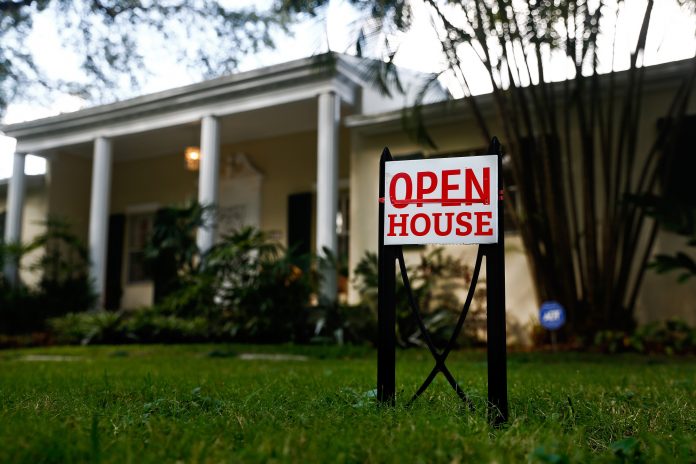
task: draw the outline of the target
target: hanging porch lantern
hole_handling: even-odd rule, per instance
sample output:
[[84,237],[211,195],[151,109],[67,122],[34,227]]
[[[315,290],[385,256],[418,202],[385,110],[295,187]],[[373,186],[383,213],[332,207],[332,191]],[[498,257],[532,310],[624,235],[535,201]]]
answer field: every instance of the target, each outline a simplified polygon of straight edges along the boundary
[[200,159],[200,148],[195,146],[191,146],[186,148],[185,153],[185,157],[186,169],[190,171],[198,171],[199,167]]

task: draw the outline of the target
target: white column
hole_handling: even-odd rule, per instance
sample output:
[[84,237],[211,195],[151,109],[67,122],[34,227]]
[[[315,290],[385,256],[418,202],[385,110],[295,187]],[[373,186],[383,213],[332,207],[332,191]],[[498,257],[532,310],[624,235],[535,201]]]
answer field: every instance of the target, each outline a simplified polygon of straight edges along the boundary
[[[199,181],[198,202],[202,205],[216,207],[218,203],[220,150],[219,135],[219,120],[213,116],[204,116],[201,122],[201,155],[199,167]],[[205,226],[200,228],[197,233],[197,245],[203,255],[213,246],[215,240],[215,229],[216,223],[214,211],[208,214]]]
[[[324,248],[328,249],[336,256],[338,246],[336,230],[336,221],[338,201],[338,135],[340,115],[340,98],[333,92],[319,94],[318,102],[317,173],[316,240],[316,251],[318,255],[324,255]],[[336,269],[321,269],[323,280],[321,291],[322,296],[332,300],[336,299],[337,285]]]
[[106,281],[106,267],[108,236],[108,222],[110,206],[110,195],[112,160],[112,148],[110,139],[99,137],[94,141],[94,149],[92,170],[91,198],[89,224],[89,240],[90,274],[99,298],[98,306],[102,306],[104,301]]
[[[25,155],[20,153],[13,154],[13,161],[12,176],[9,182],[4,238],[5,243],[10,244],[17,244],[21,243],[23,211],[25,192],[25,177],[24,173],[25,163]],[[12,257],[7,257],[4,267],[4,273],[6,277],[11,283],[15,284],[19,282],[18,267],[19,263]]]

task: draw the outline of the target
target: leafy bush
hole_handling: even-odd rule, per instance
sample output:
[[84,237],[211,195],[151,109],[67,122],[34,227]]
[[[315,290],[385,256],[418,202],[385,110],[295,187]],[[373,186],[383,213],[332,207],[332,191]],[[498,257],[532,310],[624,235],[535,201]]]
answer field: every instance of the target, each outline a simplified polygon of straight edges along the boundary
[[[301,343],[363,343],[376,341],[377,311],[377,256],[367,253],[356,269],[356,282],[363,301],[356,307],[325,301],[311,307],[320,279],[320,272],[301,269],[293,263],[309,261],[308,257],[300,257],[270,241],[265,234],[252,228],[242,228],[222,238],[201,260],[193,251],[193,226],[199,223],[203,209],[193,205],[182,209],[171,208],[161,213],[160,227],[151,240],[149,255],[154,261],[166,261],[175,266],[176,284],[167,285],[167,290],[153,308],[113,314],[99,313],[80,315],[74,314],[50,321],[57,340],[74,343],[177,342],[219,340],[264,343],[292,342]],[[436,343],[443,344],[450,338],[461,310],[461,301],[471,281],[471,269],[445,254],[442,248],[422,253],[417,264],[410,267],[409,272],[415,296],[419,302],[425,323]],[[405,289],[398,278],[397,337],[401,346],[422,345],[421,334],[408,306]],[[485,290],[478,289],[460,342],[477,342],[478,332],[485,324],[484,308]],[[335,261],[324,265],[338,266]]]
[[244,228],[225,237],[208,252],[202,272],[214,286],[216,303],[222,310],[224,320],[234,326],[235,335],[239,340],[260,342],[307,341],[310,335],[308,329],[308,305],[314,288],[310,274],[293,265],[294,257],[278,245],[270,242],[265,234],[251,228]]
[[[408,273],[414,297],[418,303],[424,323],[435,343],[441,346],[447,343],[451,337],[462,308],[462,302],[460,298],[471,284],[472,268],[445,254],[443,248],[432,248],[421,252],[417,264],[408,266]],[[422,335],[408,303],[407,293],[397,266],[396,291],[397,333],[397,342],[402,346],[423,345]],[[356,266],[355,272],[357,289],[361,296],[361,304],[376,314],[377,308],[378,259],[376,254],[367,252]],[[476,290],[463,331],[458,340],[459,343],[475,344],[480,342],[479,332],[485,325],[485,305],[486,291],[481,287]],[[484,283],[481,278],[478,283]]]
[[203,227],[212,210],[210,206],[203,206],[193,201],[182,207],[172,206],[158,210],[155,217],[153,230],[145,250],[145,254],[155,283],[155,301],[159,302],[171,294],[187,285],[186,277],[192,275],[197,272],[200,261],[196,241],[196,232],[198,228]]
[[316,306],[310,310],[309,319],[310,327],[313,327],[311,342],[316,343],[331,344],[335,343],[341,345],[345,343],[358,344],[370,343],[376,346],[377,340],[377,313],[371,308],[364,305],[344,305],[335,303]]
[[6,279],[0,279],[0,333],[5,334],[26,334],[41,327],[41,321],[43,317],[42,310],[37,293],[32,291],[25,286],[21,285],[10,285]]
[[31,243],[24,245],[0,245],[0,258],[9,257],[19,263],[25,254],[38,249],[44,250],[40,258],[28,268],[41,276],[37,288],[29,288],[21,283],[11,285],[6,275],[0,277],[0,332],[7,334],[21,334],[44,329],[46,319],[72,312],[85,311],[94,305],[96,297],[88,276],[88,253],[86,248],[78,237],[72,233],[67,222],[53,218],[46,220],[44,232],[36,237]]
[[112,343],[120,342],[123,337],[120,334],[120,326],[122,317],[121,313],[102,311],[95,312],[70,313],[61,317],[49,319],[47,323],[56,342],[60,343],[71,344]]
[[610,353],[627,352],[669,354],[681,354],[696,353],[696,329],[689,327],[686,323],[674,320],[663,322],[655,322],[638,327],[633,333],[621,331],[602,331],[596,334],[594,341],[594,348],[603,352]]
[[174,343],[201,342],[216,339],[211,331],[211,326],[205,317],[198,316],[190,318],[183,318],[172,315],[161,314],[155,309],[150,308],[131,312],[128,316],[123,318],[120,325],[120,332],[129,341],[143,343]]
[[208,252],[199,266],[187,265],[179,270],[179,287],[164,298],[156,306],[156,311],[166,316],[207,322],[208,326],[217,328],[215,335],[211,331],[205,336],[231,338],[241,341],[262,342],[308,341],[311,336],[308,307],[311,295],[315,287],[313,276],[293,264],[297,257],[269,240],[265,234],[252,228],[242,228],[224,237]]
[[55,341],[68,344],[106,344],[129,343],[177,343],[210,341],[217,339],[210,332],[210,325],[206,319],[202,317],[184,318],[160,313],[154,308],[144,308],[136,311],[71,313],[58,318],[50,319],[48,323]]

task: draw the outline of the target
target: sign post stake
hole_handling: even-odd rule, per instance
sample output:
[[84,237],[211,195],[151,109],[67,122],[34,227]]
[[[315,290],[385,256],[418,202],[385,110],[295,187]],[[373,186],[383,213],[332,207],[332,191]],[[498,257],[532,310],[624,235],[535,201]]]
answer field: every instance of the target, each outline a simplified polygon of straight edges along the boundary
[[[395,294],[396,286],[396,258],[394,246],[384,246],[384,225],[385,205],[383,201],[379,203],[379,231],[378,254],[378,346],[377,375],[377,399],[380,403],[394,405],[395,401],[396,335],[395,336],[396,316]],[[381,154],[380,165],[379,198],[385,199],[385,162],[393,160],[389,151],[386,147]]]
[[494,137],[489,148],[489,154],[498,155],[498,220],[499,234],[497,243],[485,245],[487,294],[487,351],[489,420],[495,427],[507,421],[508,412],[506,357],[505,287],[504,238],[504,216],[502,156],[498,139]]

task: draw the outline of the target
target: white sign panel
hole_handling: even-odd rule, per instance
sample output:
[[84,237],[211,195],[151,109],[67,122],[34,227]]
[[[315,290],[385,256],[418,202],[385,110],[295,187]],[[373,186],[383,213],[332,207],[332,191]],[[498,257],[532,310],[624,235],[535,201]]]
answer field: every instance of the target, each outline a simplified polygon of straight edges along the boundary
[[496,243],[498,239],[498,160],[496,155],[386,162],[385,168],[385,190],[384,245],[413,244],[475,244]]

